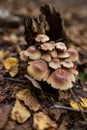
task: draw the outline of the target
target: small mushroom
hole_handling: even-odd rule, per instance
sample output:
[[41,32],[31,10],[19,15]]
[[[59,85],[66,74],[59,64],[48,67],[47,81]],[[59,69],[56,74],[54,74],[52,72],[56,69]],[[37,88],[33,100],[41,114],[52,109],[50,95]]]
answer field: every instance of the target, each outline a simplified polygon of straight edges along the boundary
[[70,56],[70,58],[69,59],[74,62],[79,60],[78,51],[77,50],[73,48],[69,48],[68,51],[68,52]]
[[55,58],[50,62],[49,63],[49,67],[54,68],[52,69],[57,69],[61,67],[60,62],[61,61],[57,58]]
[[76,65],[74,65],[74,67],[69,69],[69,71],[73,74],[74,74],[75,77],[77,77],[79,73],[78,72]]
[[48,66],[46,62],[40,59],[41,60],[36,60],[32,62],[31,63],[27,68],[27,70],[28,74],[36,80],[40,81],[43,80],[43,81],[47,80],[48,76],[49,76],[49,72],[50,72],[48,68]]
[[55,43],[52,41],[48,42],[45,42],[45,43],[41,45],[41,49],[45,51],[53,51],[51,50],[55,49]]
[[49,54],[43,54],[41,57],[41,59],[45,60],[46,62],[50,62],[52,58],[51,57]]
[[41,56],[41,52],[39,51],[40,50],[35,47],[35,46],[32,46],[28,47],[28,49],[23,53],[28,57],[30,58],[28,59],[34,60],[39,59]]
[[66,51],[67,49],[67,48],[63,42],[59,42],[55,44],[56,48],[57,49],[62,51]]
[[74,66],[73,62],[68,59],[63,60],[65,61],[61,61],[61,65],[64,67],[68,68],[72,68]]
[[52,58],[57,58],[57,51],[55,50],[51,51],[49,53]]
[[58,54],[58,58],[69,58],[70,57],[69,53],[65,51],[66,52],[59,52]]
[[20,53],[20,59],[24,61],[27,61],[28,59],[28,57],[24,54],[25,52],[25,50],[22,50]]
[[60,68],[60,69],[55,70],[53,73],[52,72],[48,78],[47,82],[52,85],[50,86],[56,89],[65,90],[73,87],[73,85],[71,80],[72,76],[71,78],[71,72],[70,74],[67,70],[63,69]]
[[43,34],[40,34],[36,36],[35,41],[38,42],[42,42],[43,43],[49,41],[49,37],[47,35]]

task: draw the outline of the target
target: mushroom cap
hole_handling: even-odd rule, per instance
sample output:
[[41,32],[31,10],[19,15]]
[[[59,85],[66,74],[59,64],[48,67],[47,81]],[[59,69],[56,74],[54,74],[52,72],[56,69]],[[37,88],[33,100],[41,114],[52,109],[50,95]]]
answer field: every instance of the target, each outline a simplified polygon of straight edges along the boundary
[[47,35],[43,34],[38,34],[35,39],[36,42],[42,42],[43,43],[49,41],[49,37]]
[[49,52],[50,56],[53,58],[57,58],[57,51],[55,50],[53,50]]
[[65,51],[66,52],[59,52],[58,54],[58,58],[69,58],[70,57],[69,53]]
[[24,52],[25,56],[29,57],[29,59],[34,60],[39,59],[41,57],[41,53],[38,48],[37,48],[34,46],[29,46],[31,47],[27,47],[29,48]]
[[36,80],[40,81],[43,80],[43,81],[47,80],[48,76],[49,76],[49,72],[50,72],[48,68],[48,66],[46,62],[40,59],[41,60],[36,60],[32,62],[31,63],[27,68],[27,70],[28,74]]
[[48,42],[46,42],[42,44],[41,45],[41,49],[45,51],[53,51],[51,50],[55,49],[55,43],[52,41]]
[[57,49],[62,51],[66,51],[67,49],[67,48],[63,42],[58,42],[55,44],[56,48]]
[[57,69],[61,67],[60,60],[58,58],[54,58],[50,63],[49,61],[49,67],[54,68],[52,69]]
[[78,51],[77,50],[73,48],[69,48],[68,51],[69,55],[70,55],[69,59],[74,62],[79,60]]
[[63,60],[65,61],[61,61],[61,65],[64,67],[69,68],[75,67],[74,66],[73,62],[68,59]]
[[51,57],[49,54],[43,54],[41,57],[41,59],[45,60],[46,62],[50,62],[52,58]]
[[27,61],[28,59],[28,57],[24,54],[25,52],[25,50],[22,50],[20,53],[20,59],[24,61]]
[[59,69],[55,70],[53,73],[52,72],[48,78],[47,82],[52,85],[50,86],[56,89],[65,90],[73,87],[73,85],[71,79],[73,77],[69,77],[71,76],[71,72],[70,74],[67,70],[63,69]]
[[75,77],[77,77],[79,73],[78,74],[77,66],[75,64],[74,67],[69,69],[69,73],[70,71],[73,75],[74,74]]

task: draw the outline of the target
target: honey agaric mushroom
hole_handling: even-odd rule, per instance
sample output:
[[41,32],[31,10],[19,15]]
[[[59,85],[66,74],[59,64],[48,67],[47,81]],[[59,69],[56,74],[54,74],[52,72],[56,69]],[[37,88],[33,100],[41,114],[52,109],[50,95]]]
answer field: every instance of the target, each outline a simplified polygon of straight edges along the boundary
[[51,57],[49,54],[43,54],[41,57],[41,59],[45,60],[46,62],[50,62],[52,58]]
[[28,59],[28,57],[24,54],[25,50],[22,50],[20,53],[20,59],[24,61],[27,61]]
[[66,51],[67,49],[67,48],[63,42],[59,42],[55,44],[56,48],[57,49],[62,51]]
[[66,52],[58,52],[58,58],[69,58],[70,57],[69,53],[65,51]]
[[61,65],[66,68],[72,68],[74,66],[73,62],[68,59],[63,60],[65,61],[61,61]]
[[23,53],[28,57],[30,58],[28,59],[34,60],[39,59],[41,56],[41,52],[39,51],[40,50],[35,47],[35,46],[32,46],[28,47],[28,49]]
[[52,58],[57,58],[57,51],[55,50],[51,51],[49,53]]
[[74,62],[77,61],[78,61],[79,58],[77,50],[73,48],[69,48],[68,51],[68,52],[70,56],[70,58],[69,59]]
[[56,70],[52,73],[51,74],[48,78],[47,82],[49,82],[47,83],[52,85],[50,86],[56,89],[65,90],[73,87],[73,85],[71,79],[72,79],[71,72],[70,74],[67,70],[63,69],[61,69],[61,68]]
[[49,67],[54,68],[52,69],[57,69],[61,67],[60,62],[61,61],[57,58],[55,58],[50,62],[49,63]]
[[47,35],[43,34],[40,34],[36,36],[35,41],[38,42],[42,42],[43,43],[49,41],[49,37]]
[[48,66],[46,62],[40,59],[41,60],[36,60],[31,63],[27,68],[27,70],[28,74],[36,80],[40,81],[43,80],[43,81],[47,80],[47,79],[49,75],[50,69],[49,71]]
[[75,77],[79,76],[77,75],[79,74],[77,69],[75,68],[77,68],[75,64],[74,67],[69,69],[69,71],[73,74],[74,74]]
[[53,51],[51,50],[55,49],[55,43],[52,41],[48,42],[46,42],[41,45],[41,49],[45,51]]

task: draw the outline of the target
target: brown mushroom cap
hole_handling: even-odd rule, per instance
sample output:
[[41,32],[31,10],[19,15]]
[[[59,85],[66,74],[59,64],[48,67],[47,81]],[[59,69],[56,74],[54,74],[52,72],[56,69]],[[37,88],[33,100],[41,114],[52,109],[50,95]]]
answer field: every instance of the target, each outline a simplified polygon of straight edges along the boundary
[[55,50],[51,51],[49,53],[52,58],[57,58],[57,51]]
[[58,58],[69,58],[70,57],[69,53],[65,51],[66,52],[59,52],[58,54]]
[[47,80],[48,75],[49,77],[49,72],[50,72],[48,68],[48,66],[46,62],[42,60],[37,60],[33,61],[27,68],[27,71],[29,75],[33,77],[34,79],[39,81],[43,80],[43,81]]
[[36,36],[35,41],[38,42],[42,42],[43,43],[49,41],[49,37],[47,35],[43,34],[40,34]]
[[59,42],[55,44],[56,48],[57,49],[62,51],[66,51],[67,49],[67,48],[63,42]]
[[54,58],[50,63],[49,61],[49,67],[54,68],[52,69],[57,69],[61,67],[60,60],[58,58]]
[[52,58],[51,57],[49,54],[43,54],[41,57],[41,59],[45,60],[46,62],[50,62]]
[[22,50],[20,53],[20,59],[24,61],[27,61],[28,60],[28,56],[27,58],[25,54],[24,55],[25,51],[26,50]]
[[41,52],[39,51],[40,50],[35,47],[35,46],[32,46],[28,47],[28,49],[23,53],[28,57],[30,58],[28,59],[34,60],[39,59],[41,56]]
[[69,59],[74,62],[77,61],[78,61],[79,57],[78,55],[78,51],[77,50],[73,48],[69,48],[68,51],[68,52],[70,56],[70,58]]
[[51,50],[55,49],[55,43],[52,41],[48,42],[46,42],[41,45],[41,49],[45,51],[49,50],[47,51],[53,51]]
[[77,66],[75,64],[74,67],[69,69],[69,72],[73,74],[74,74],[75,77],[77,77],[79,73],[78,74]]
[[65,61],[61,61],[61,65],[64,67],[69,68],[75,67],[74,66],[73,62],[68,59],[63,60]]
[[65,90],[73,87],[73,85],[71,81],[72,76],[71,78],[70,76],[72,75],[66,70],[64,69],[58,69],[54,71],[48,78],[47,82],[50,84],[51,84],[52,87],[56,89]]

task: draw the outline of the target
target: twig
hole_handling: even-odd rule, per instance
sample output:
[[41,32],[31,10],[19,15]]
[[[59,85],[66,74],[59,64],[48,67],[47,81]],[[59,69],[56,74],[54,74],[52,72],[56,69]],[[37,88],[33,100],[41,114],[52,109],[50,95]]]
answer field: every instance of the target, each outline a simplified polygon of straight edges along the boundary
[[23,82],[21,83],[26,82],[28,81],[24,80],[23,80],[11,78],[5,78],[3,79],[14,81],[19,82]]
[[87,110],[82,110],[69,107],[57,105],[53,105],[55,106],[51,106],[51,108],[60,109],[64,109],[74,111],[79,112],[83,111],[81,112],[87,113]]

